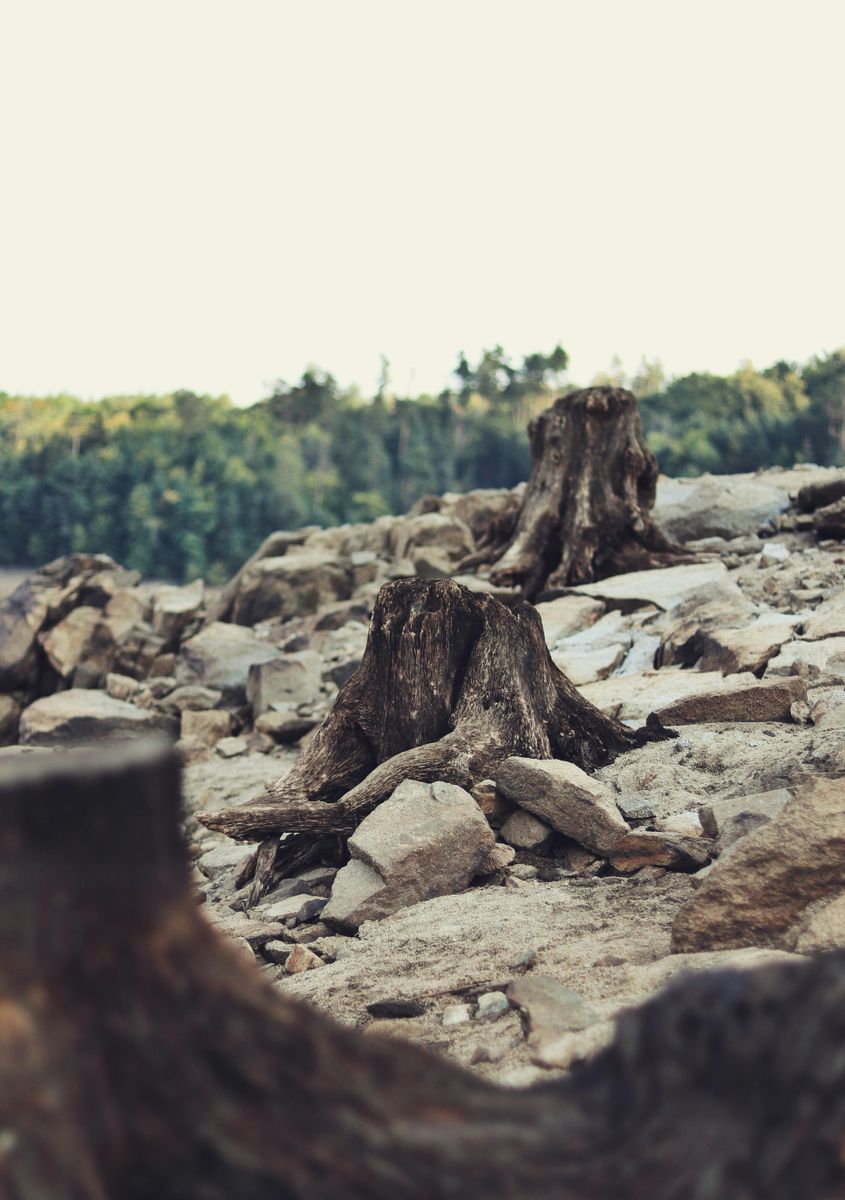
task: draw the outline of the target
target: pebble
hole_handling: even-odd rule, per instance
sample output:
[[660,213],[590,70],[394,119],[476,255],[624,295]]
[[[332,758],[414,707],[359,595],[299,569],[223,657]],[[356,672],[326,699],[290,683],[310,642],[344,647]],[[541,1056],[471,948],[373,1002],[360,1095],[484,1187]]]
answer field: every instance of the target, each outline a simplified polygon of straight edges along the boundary
[[509,1011],[510,1005],[504,993],[498,991],[482,993],[478,998],[477,1016],[479,1020],[494,1021]]

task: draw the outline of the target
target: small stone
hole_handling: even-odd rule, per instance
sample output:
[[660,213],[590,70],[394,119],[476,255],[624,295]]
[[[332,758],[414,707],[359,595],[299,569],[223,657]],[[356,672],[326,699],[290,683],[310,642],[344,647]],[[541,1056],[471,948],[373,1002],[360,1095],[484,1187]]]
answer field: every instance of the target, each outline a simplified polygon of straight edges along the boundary
[[114,699],[126,701],[134,697],[141,689],[141,683],[132,677],[115,673],[109,673],[106,677],[106,692]]
[[217,709],[195,711],[188,709],[182,712],[181,721],[181,736],[183,740],[195,739],[207,747],[219,746],[221,740],[235,741],[240,740],[231,738],[232,720],[231,714],[227,710]]
[[304,945],[298,944],[293,947],[285,963],[285,969],[288,974],[298,974],[324,965],[323,960]]
[[471,790],[471,794],[490,823],[497,826],[509,816],[514,810],[514,804],[506,799],[499,792],[493,779],[485,779],[474,785]]
[[478,875],[490,875],[509,866],[514,861],[516,852],[512,846],[497,842],[490,851],[487,857],[478,869]]
[[[654,808],[639,796],[633,795],[619,797],[616,802],[619,809],[626,821],[631,822],[641,822],[655,819]],[[677,742],[672,748],[677,751]]]
[[507,999],[503,992],[495,991],[481,994],[478,998],[477,1005],[477,1019],[484,1021],[494,1021],[506,1013],[510,1007]]
[[292,951],[291,945],[281,940],[270,940],[264,944],[261,952],[264,959],[274,964],[283,965],[285,964]]
[[507,990],[507,999],[512,1006],[521,1010],[526,1016],[530,1034],[542,1032],[560,1033],[584,1029],[595,1023],[599,1017],[579,993],[566,987],[553,978],[540,975],[529,975],[510,983]]
[[323,899],[304,894],[297,894],[290,896],[284,897],[264,906],[261,911],[262,919],[283,922],[291,918],[296,919],[309,902]]
[[502,826],[500,831],[502,839],[512,846],[523,849],[536,849],[545,842],[551,832],[549,826],[543,821],[522,809],[517,809],[507,819]]
[[783,542],[771,541],[765,544],[760,554],[760,567],[766,567],[782,563],[788,560],[790,556],[790,552],[788,548]]
[[447,1007],[442,1014],[442,1025],[447,1028],[453,1027],[467,1023],[471,1020],[471,1011],[469,1006],[465,1004],[460,1004]]
[[610,857],[611,865],[617,870],[626,874],[648,867],[657,866],[685,872],[695,872],[709,861],[712,843],[704,837],[688,837],[680,835],[640,830],[630,832],[619,844]]
[[232,758],[242,755],[248,751],[248,742],[246,737],[239,736],[237,737],[225,737],[216,743],[216,751],[221,757],[228,758]]
[[536,880],[539,873],[538,867],[532,864],[523,863],[519,863],[513,865],[510,869],[510,876],[515,880],[526,882]]
[[313,921],[322,911],[328,902],[327,898],[313,897],[305,901],[296,915],[297,924],[305,924]]

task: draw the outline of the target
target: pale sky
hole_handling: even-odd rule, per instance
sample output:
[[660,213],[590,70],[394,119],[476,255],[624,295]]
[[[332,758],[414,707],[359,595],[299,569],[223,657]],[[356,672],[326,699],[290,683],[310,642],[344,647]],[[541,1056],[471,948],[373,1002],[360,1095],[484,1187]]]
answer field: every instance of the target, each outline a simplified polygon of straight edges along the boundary
[[842,129],[845,4],[829,0],[349,0],[0,0],[0,390],[35,394],[64,390],[84,396],[193,388],[251,402],[278,376],[294,379],[312,362],[371,392],[385,353],[398,392],[441,389],[458,355],[500,342],[514,357],[561,342],[571,355],[571,378],[584,383],[617,353],[631,370],[643,355],[660,358],[672,373],[803,358],[845,343]]

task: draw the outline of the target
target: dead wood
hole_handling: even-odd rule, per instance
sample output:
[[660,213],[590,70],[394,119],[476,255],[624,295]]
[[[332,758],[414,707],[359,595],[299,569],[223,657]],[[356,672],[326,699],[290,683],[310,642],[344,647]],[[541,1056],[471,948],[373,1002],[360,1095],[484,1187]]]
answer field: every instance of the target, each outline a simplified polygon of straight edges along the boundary
[[236,948],[207,926],[193,900],[180,839],[177,765],[171,752],[41,756],[4,766],[0,787],[0,1191],[5,1200],[483,1200],[617,1200],[621,1196],[654,1200],[834,1200],[845,1193],[845,954],[748,971],[690,975],[641,1009],[624,1014],[613,1046],[570,1076],[526,1091],[497,1088],[418,1048],[338,1026],[316,1010],[279,995]]
[[358,669],[341,689],[331,713],[290,771],[262,799],[201,817],[208,827],[239,839],[268,839],[258,854],[253,903],[271,881],[276,862],[273,850],[281,833],[349,835],[366,813],[388,797],[404,779],[451,782],[467,788],[494,775],[497,765],[508,756],[567,759],[589,771],[657,733],[635,732],[601,712],[583,698],[550,659],[538,613],[527,603],[510,610],[488,594],[473,592],[451,580],[404,579],[383,585],[376,602],[365,654]]
[[623,572],[647,569],[689,561],[690,556],[667,539],[651,518],[658,475],[657,461],[646,445],[633,393],[621,388],[593,387],[564,396],[529,422],[532,468],[517,520],[490,526],[481,538],[479,552],[458,566],[458,571],[492,562],[491,580],[498,585],[518,587],[526,599]]

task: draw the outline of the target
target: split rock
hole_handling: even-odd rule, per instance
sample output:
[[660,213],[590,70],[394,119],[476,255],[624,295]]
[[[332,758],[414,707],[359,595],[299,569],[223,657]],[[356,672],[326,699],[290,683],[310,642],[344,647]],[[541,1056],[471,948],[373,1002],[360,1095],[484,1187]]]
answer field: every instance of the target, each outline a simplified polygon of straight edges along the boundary
[[503,795],[539,818],[554,829],[600,855],[606,856],[628,832],[629,828],[619,812],[609,787],[584,772],[574,764],[557,760],[537,760],[513,756],[506,759],[499,766],[496,783]]
[[376,920],[422,900],[465,889],[491,851],[496,838],[472,797],[460,787],[440,782],[428,783],[406,780],[358,826],[348,843],[352,860],[337,873],[329,903],[322,913],[325,922],[343,928],[355,928],[366,920]]
[[800,789],[774,820],[735,843],[719,860],[687,904],[679,911],[673,926],[673,948],[678,951],[695,951],[747,946],[788,946],[788,931],[812,904],[839,895],[845,888],[845,780],[816,778]]

